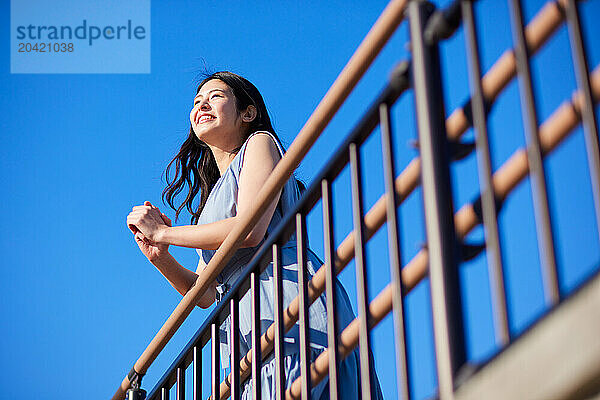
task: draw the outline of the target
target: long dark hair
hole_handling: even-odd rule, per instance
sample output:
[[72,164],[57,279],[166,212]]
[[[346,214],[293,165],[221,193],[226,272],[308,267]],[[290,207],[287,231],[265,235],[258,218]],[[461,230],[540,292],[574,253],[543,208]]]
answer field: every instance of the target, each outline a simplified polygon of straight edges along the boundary
[[[170,162],[165,171],[165,177],[167,185],[162,194],[163,201],[176,211],[176,221],[184,206],[191,215],[191,223],[196,224],[208,198],[210,192],[220,176],[218,167],[211,151],[207,144],[197,138],[190,123],[189,135],[182,145],[178,153]],[[279,143],[284,148],[274,130],[263,99],[257,88],[245,78],[228,71],[221,71],[209,75],[203,79],[196,89],[197,94],[204,84],[210,80],[217,79],[225,83],[232,91],[236,100],[236,108],[240,113],[246,110],[249,105],[253,105],[257,111],[256,117],[250,122],[247,130],[243,134],[243,143],[250,134],[257,131],[267,131],[273,134]],[[179,206],[175,206],[175,198],[185,189],[187,189],[187,196]],[[193,204],[195,197],[200,191],[200,202],[195,210]],[[300,190],[304,190],[304,185],[298,180]],[[174,166],[174,176],[171,176],[171,170]]]

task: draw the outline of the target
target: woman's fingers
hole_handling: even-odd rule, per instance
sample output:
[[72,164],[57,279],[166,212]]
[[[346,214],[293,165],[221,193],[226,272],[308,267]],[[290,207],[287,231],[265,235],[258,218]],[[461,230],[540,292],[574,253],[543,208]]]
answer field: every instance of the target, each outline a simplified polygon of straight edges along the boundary
[[128,223],[127,225],[130,230],[131,230],[133,234],[137,234],[139,231],[135,225],[131,224]]
[[142,242],[145,244],[149,245],[150,243],[148,239],[140,232],[138,231],[135,235],[136,242],[137,241]]
[[161,216],[165,224],[170,227],[172,226],[172,222],[170,218],[168,217],[163,213],[161,213]]
[[135,234],[140,231],[139,230],[135,224],[136,220],[135,222],[134,219],[135,215],[131,215],[134,213],[132,212],[127,215],[126,221],[128,228],[133,232],[131,233]]
[[159,209],[159,208],[153,205],[148,201],[146,201],[144,205],[136,206],[132,207],[132,213],[135,212],[146,212],[146,213],[152,210],[155,210],[162,214]]
[[152,202],[146,201],[145,201],[144,205],[147,206],[151,207],[151,209],[154,209],[160,212],[161,215],[165,215],[162,213],[161,213],[158,207],[152,204],[150,203]]
[[152,216],[152,215],[156,216],[160,216],[160,212],[150,208],[140,208],[132,211],[128,214],[128,218],[131,217],[139,217]]
[[148,211],[144,210],[135,210],[137,211],[133,211],[128,214],[127,218],[140,217],[148,214]]
[[152,209],[152,207],[147,205],[140,205],[138,206],[134,206],[132,209],[132,211],[144,210],[148,210]]
[[132,212],[127,216],[126,221],[128,228],[135,234],[141,230],[138,228],[138,224],[143,216],[144,215],[138,212]]
[[153,242],[149,239],[160,225],[172,226],[172,223],[170,219],[156,207],[146,200],[143,205],[135,206],[133,207],[131,212],[127,215],[126,222],[129,229],[132,232],[137,243],[151,246]]
[[151,209],[155,209],[159,211],[160,211],[158,207],[154,205],[149,201],[145,201],[144,204],[144,206],[147,206],[151,208]]
[[145,205],[136,207],[133,211],[128,214],[127,219],[127,224],[129,228],[134,234],[139,231],[143,234],[149,243],[153,243],[157,235],[161,229],[165,229],[167,226],[171,226],[171,220],[154,207]]

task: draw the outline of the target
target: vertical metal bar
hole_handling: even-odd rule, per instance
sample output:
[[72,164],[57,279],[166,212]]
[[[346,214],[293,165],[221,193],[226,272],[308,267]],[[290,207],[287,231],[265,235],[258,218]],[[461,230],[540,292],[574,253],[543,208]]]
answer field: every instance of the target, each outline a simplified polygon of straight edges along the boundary
[[330,400],[338,400],[338,394],[340,390],[339,381],[339,364],[338,341],[337,335],[339,330],[338,325],[336,309],[336,297],[335,286],[336,282],[335,265],[335,247],[333,227],[333,217],[332,194],[331,182],[324,178],[321,183],[322,187],[323,222],[324,226],[324,243],[326,274],[326,301],[328,325],[329,374],[329,380]]
[[252,399],[261,399],[261,363],[262,359],[260,342],[261,334],[260,307],[260,275],[256,272],[252,272],[250,278],[252,302],[252,336],[251,340],[252,350],[252,380],[253,384],[252,391]]
[[239,324],[239,308],[238,297],[236,294],[230,301],[230,316],[231,320],[230,339],[230,351],[231,381],[231,400],[240,400],[240,354],[239,331],[240,333]]
[[182,367],[177,367],[176,372],[176,383],[177,381],[176,398],[178,400],[185,400],[185,369]]
[[386,206],[390,265],[393,291],[392,296],[395,335],[398,394],[401,399],[406,400],[410,399],[409,374],[407,359],[406,332],[406,324],[404,316],[402,273],[401,268],[402,264],[397,211],[398,203],[395,193],[394,179],[395,181],[392,127],[389,106],[383,102],[379,107],[380,124],[384,170],[384,177],[387,197]]
[[550,217],[545,175],[538,133],[538,122],[529,62],[529,54],[526,44],[523,23],[521,4],[519,0],[510,0],[511,22],[515,47],[522,110],[527,146],[527,154],[530,176],[539,252],[543,275],[546,301],[548,305],[553,305],[558,303],[560,297],[559,284],[557,273],[555,250]]
[[575,0],[568,0],[566,10],[566,17],[569,30],[573,61],[575,69],[578,87],[582,94],[582,117],[584,125],[584,135],[592,188],[598,233],[600,239],[600,155],[597,120],[594,111],[594,106],[589,77],[589,71],[585,49],[585,42],[582,34],[578,8]]
[[211,340],[212,354],[211,373],[211,377],[212,399],[216,400],[220,400],[220,349],[219,326],[214,322],[211,326]]
[[458,270],[457,249],[453,213],[452,191],[450,179],[448,146],[445,128],[445,117],[441,79],[441,69],[437,44],[426,46],[423,37],[423,30],[428,17],[434,9],[431,3],[420,1],[411,1],[408,6],[413,62],[412,71],[419,139],[419,145],[422,167],[422,182],[429,265],[434,332],[440,400],[453,399],[454,378],[460,367],[464,365],[466,358]]
[[486,243],[486,253],[488,265],[491,293],[494,315],[495,336],[497,345],[501,347],[508,345],[510,338],[504,281],[502,256],[499,238],[497,219],[497,212],[492,181],[492,170],[484,101],[481,79],[481,73],[477,35],[474,19],[472,0],[462,0],[462,16],[465,32],[465,38],[468,55],[469,77],[471,89],[471,102],[475,133],[476,151],[477,157],[483,221]]
[[373,392],[372,383],[370,375],[370,362],[369,358],[370,350],[370,315],[368,305],[369,296],[368,298],[367,274],[365,262],[364,229],[362,198],[361,167],[359,149],[355,143],[349,144],[349,155],[351,170],[352,202],[354,233],[356,274],[359,322],[359,339],[361,380],[362,400],[370,400]]
[[278,244],[273,244],[273,265],[274,287],[274,298],[275,308],[274,312],[275,326],[275,358],[276,400],[284,400],[285,396],[285,376],[283,359],[284,357],[284,344],[283,340],[284,336],[283,313],[283,293],[282,270],[280,249]]
[[310,400],[310,366],[311,362],[310,355],[309,330],[309,306],[307,284],[307,270],[306,259],[307,255],[306,246],[306,223],[304,215],[301,212],[296,214],[297,261],[298,271],[299,307],[300,347],[301,379],[302,384],[301,400]]
[[193,400],[201,400],[202,394],[202,348],[198,346],[194,346],[193,351]]
[[161,387],[161,400],[169,400],[169,392],[168,388],[163,387],[162,389]]

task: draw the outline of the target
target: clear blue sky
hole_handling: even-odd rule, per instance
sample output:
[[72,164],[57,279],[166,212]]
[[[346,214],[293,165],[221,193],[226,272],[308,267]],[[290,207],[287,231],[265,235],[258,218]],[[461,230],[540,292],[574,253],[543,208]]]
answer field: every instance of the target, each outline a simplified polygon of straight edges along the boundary
[[[108,398],[182,298],[140,253],[124,221],[131,207],[147,199],[160,206],[161,174],[189,130],[188,116],[198,77],[205,65],[212,70],[228,69],[248,77],[263,94],[279,136],[289,145],[385,6],[385,1],[354,2],[239,2],[153,1],[151,8],[151,74],[10,74],[10,2],[0,2],[2,19],[0,51],[3,55],[0,67],[2,150],[0,166],[3,213],[0,224],[2,337],[0,341],[1,399],[45,399]],[[597,269],[600,258],[582,131],[578,129],[546,160],[563,290],[567,292]],[[513,333],[522,332],[544,309],[529,184],[521,184],[506,203],[500,218]],[[406,59],[407,24],[402,25],[298,169],[298,176],[309,183],[379,91],[395,61]],[[495,352],[485,255],[461,266],[469,359],[483,361]],[[567,31],[564,25],[532,62],[541,121],[574,91],[575,81],[571,66]],[[418,399],[433,395],[436,385],[428,285],[422,283],[408,298],[409,337],[413,392]],[[500,97],[489,118],[495,169],[524,143],[517,86],[513,81]],[[485,71],[512,42],[506,2],[483,0],[477,3]],[[463,29],[442,47],[447,114],[468,98]],[[392,321],[388,317],[372,334],[376,364],[386,398],[396,397]],[[416,137],[412,94],[404,96],[393,110],[398,172],[417,153],[408,143]],[[149,391],[209,313],[197,308],[149,370],[142,386]],[[418,189],[401,208],[404,261],[410,260],[424,241],[421,197]],[[366,210],[383,194],[378,132],[364,146]],[[389,282],[385,228],[367,246],[372,297]],[[452,167],[456,209],[477,195],[477,175],[474,155]],[[599,27],[600,1],[582,2],[591,66],[600,63]],[[346,170],[335,185],[338,243],[350,232],[349,177]],[[317,253],[322,253],[320,210],[309,216],[309,238]],[[173,249],[181,263],[193,269],[198,261],[193,249]],[[351,297],[355,297],[354,268],[349,268],[341,277]],[[543,0],[525,1],[525,13],[528,20],[542,7]],[[190,222],[187,214],[178,223]],[[173,212],[161,206],[170,217]]]

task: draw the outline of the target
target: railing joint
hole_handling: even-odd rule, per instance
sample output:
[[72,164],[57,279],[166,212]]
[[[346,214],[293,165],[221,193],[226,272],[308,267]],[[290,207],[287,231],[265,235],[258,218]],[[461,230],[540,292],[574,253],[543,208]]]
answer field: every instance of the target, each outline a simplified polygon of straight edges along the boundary
[[459,253],[461,261],[470,261],[474,259],[483,252],[486,248],[485,242],[471,243],[466,242],[462,242],[459,246]]
[[425,24],[423,35],[426,45],[431,45],[442,40],[447,39],[453,35],[460,25],[461,19],[461,0],[454,0],[449,6],[444,9],[438,9],[434,11]]
[[138,373],[135,369],[135,365],[128,374],[127,377],[130,382],[131,386],[126,393],[126,400],[145,400],[147,394],[145,390],[141,389],[141,382],[144,374]]
[[397,90],[401,90],[410,87],[411,81],[410,71],[411,69],[411,64],[409,60],[403,60],[397,64],[392,70],[389,76],[389,85]]
[[127,377],[130,383],[132,388],[140,388],[141,386],[142,379],[145,374],[137,372],[135,369],[134,365],[128,374]]
[[463,142],[455,141],[448,141],[449,149],[449,154],[451,161],[458,161],[462,160],[471,154],[475,149],[475,141],[467,141]]

